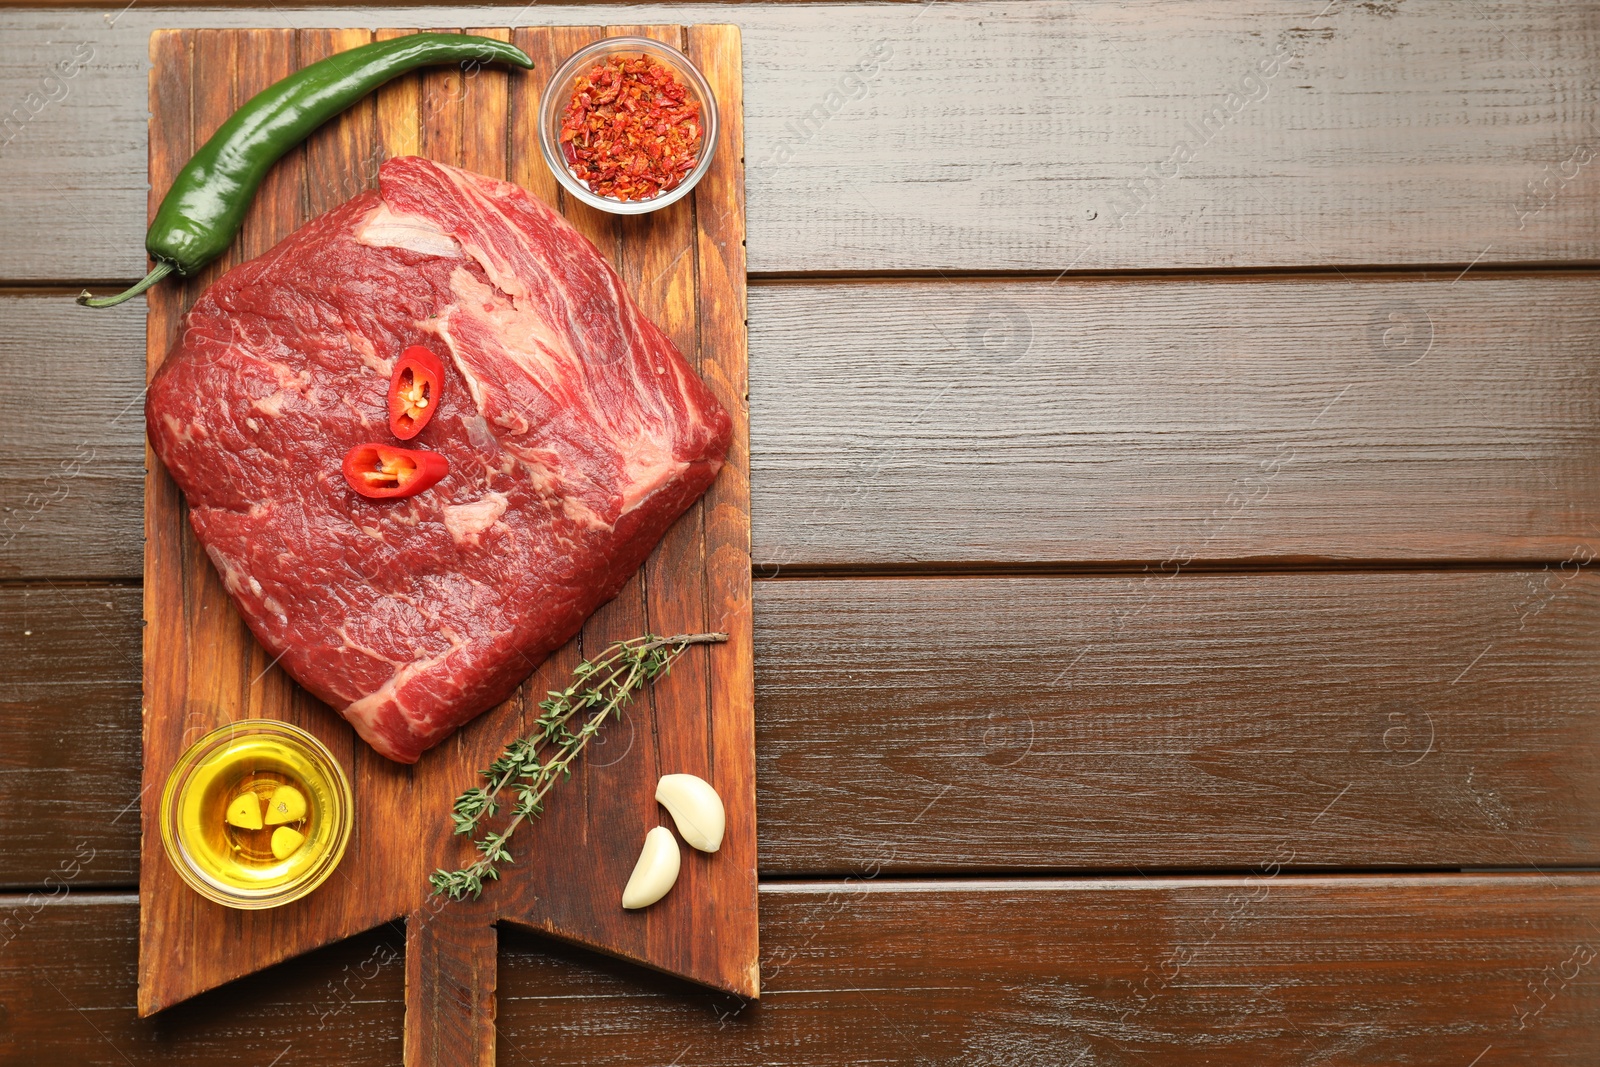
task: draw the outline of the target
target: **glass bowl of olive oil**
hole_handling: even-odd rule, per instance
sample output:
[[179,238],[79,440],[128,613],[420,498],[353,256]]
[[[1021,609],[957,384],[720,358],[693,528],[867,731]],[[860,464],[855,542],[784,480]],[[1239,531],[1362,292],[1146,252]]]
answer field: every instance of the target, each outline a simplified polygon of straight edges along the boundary
[[353,821],[353,795],[347,777],[329,750],[309,732],[279,720],[253,719],[231,723],[204,736],[181,756],[168,778],[161,801],[160,824],[165,851],[183,880],[203,896],[226,906],[249,910],[275,907],[308,895],[332,873],[346,850]]

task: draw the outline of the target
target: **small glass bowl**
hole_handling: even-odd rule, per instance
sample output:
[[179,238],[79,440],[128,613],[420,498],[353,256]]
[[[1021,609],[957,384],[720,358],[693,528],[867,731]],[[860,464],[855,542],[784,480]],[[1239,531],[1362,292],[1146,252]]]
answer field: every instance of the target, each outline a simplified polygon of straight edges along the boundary
[[[539,112],[539,141],[545,161],[561,185],[578,200],[597,209],[615,214],[636,215],[658,210],[687,196],[711,166],[719,126],[716,104],[709,84],[695,65],[678,49],[653,39],[635,36],[621,36],[602,39],[574,53],[558,70],[544,89]],[[559,143],[560,125],[577,79],[605,59],[618,54],[645,54],[667,66],[699,103],[703,128],[699,157],[694,168],[675,187],[649,199],[629,201],[598,195],[570,172]]]
[[[353,796],[349,781],[333,755],[318,739],[301,728],[276,720],[252,719],[235,722],[205,735],[181,755],[165,784],[159,818],[164,849],[181,878],[201,895],[217,903],[239,909],[270,909],[306,896],[326,880],[344,856],[353,824]],[[306,839],[294,853],[280,861],[245,864],[231,858],[237,849],[223,820],[229,803],[252,775],[291,779],[306,794],[307,812],[300,824]]]

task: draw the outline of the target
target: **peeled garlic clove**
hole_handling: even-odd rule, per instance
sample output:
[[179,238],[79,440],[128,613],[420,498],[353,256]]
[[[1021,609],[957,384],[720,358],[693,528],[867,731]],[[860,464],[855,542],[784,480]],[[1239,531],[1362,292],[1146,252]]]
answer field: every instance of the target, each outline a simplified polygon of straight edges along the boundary
[[226,822],[236,827],[251,830],[260,830],[263,826],[260,799],[254,791],[248,791],[235,798],[229,805],[226,812]]
[[709,783],[694,775],[681,773],[665,775],[659,780],[655,797],[673,816],[678,832],[689,845],[703,852],[714,853],[720,848],[725,830],[725,810],[719,795]]
[[270,826],[296,822],[304,818],[307,811],[307,802],[303,794],[293,786],[282,785],[275,790],[268,802],[265,824]]
[[273,833],[271,839],[271,850],[275,858],[280,860],[288,858],[305,842],[305,836],[299,832],[287,826],[279,826]]
[[658,825],[647,834],[642,851],[622,896],[622,908],[631,910],[644,908],[660,900],[671,888],[679,875],[681,860],[680,851],[671,831]]

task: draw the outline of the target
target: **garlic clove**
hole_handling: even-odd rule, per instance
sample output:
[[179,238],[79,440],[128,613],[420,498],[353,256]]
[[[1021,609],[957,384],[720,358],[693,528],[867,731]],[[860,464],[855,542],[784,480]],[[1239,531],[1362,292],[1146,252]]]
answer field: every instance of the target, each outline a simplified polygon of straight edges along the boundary
[[718,793],[708,782],[694,775],[679,773],[662,776],[658,783],[655,797],[672,815],[678,830],[686,843],[703,852],[713,853],[719,850],[725,832],[725,809]]
[[271,839],[271,851],[275,858],[282,860],[287,858],[300,848],[305,840],[305,836],[299,832],[287,826],[279,826],[273,833]]
[[242,829],[255,830],[261,829],[263,825],[260,799],[254,791],[248,791],[236,797],[228,806],[225,817],[227,823]]
[[303,794],[293,786],[281,785],[273,793],[268,801],[265,824],[269,826],[297,822],[306,816],[307,802]]
[[632,910],[644,908],[660,900],[671,889],[679,874],[681,862],[680,850],[670,830],[659,825],[647,833],[641,853],[622,896],[622,908]]

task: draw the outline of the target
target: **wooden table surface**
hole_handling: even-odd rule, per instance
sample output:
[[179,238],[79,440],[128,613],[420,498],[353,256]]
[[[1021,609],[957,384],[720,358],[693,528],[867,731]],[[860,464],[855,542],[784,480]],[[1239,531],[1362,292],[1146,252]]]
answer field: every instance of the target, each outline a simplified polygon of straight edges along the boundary
[[448,26],[733,21],[744,30],[763,998],[747,1004],[520,933],[501,937],[498,1030],[500,1061],[602,1064],[1259,1065],[1600,1064],[1600,533],[1600,5],[1559,0],[968,2],[439,8],[117,4],[0,10],[0,1028],[0,1064],[396,1064],[400,1054],[404,931],[387,926],[207,994],[147,1021],[136,1018],[143,306],[91,314],[69,299],[86,283],[109,289],[143,273],[147,33],[161,26]]

